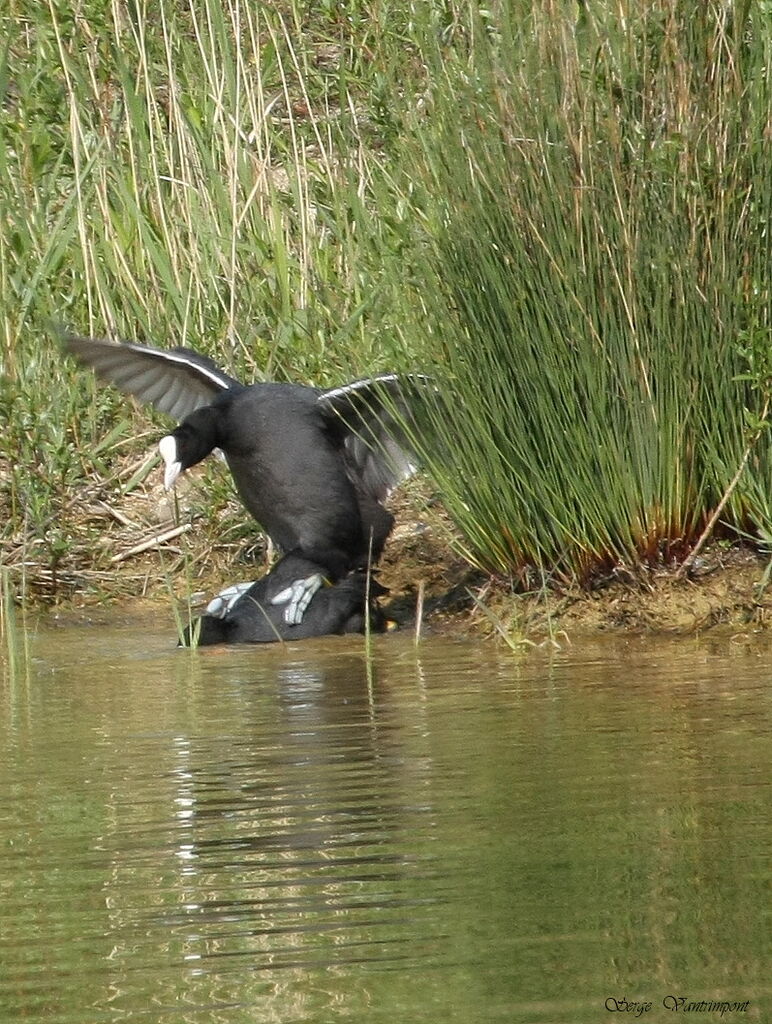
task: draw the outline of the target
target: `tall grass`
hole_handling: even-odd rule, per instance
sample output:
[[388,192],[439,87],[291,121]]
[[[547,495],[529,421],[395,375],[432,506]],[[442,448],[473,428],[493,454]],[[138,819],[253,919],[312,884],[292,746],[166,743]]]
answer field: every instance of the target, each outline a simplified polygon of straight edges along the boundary
[[54,0],[15,0],[3,20],[6,42],[0,58],[0,283],[4,298],[0,352],[2,375],[0,451],[4,544],[54,568],[71,555],[76,533],[84,545],[94,539],[68,508],[73,495],[110,477],[112,463],[136,446],[137,423],[122,399],[65,365],[47,329],[50,323],[162,345],[187,344],[209,353],[245,378],[281,377],[331,384],[393,363],[397,347],[377,247],[377,222],[365,204],[370,148],[391,131],[385,103],[378,114],[363,111],[362,96],[384,90],[384,59],[374,34],[397,5],[353,5],[342,19],[335,5],[300,3],[257,5],[241,0],[165,0],[155,5],[136,0],[65,5]]
[[109,391],[66,366],[46,327],[51,320],[90,333],[197,347],[245,378],[283,377],[328,384],[381,369],[431,368],[445,384],[425,454],[472,562],[496,572],[586,577],[610,563],[685,556],[725,495],[724,521],[771,538],[769,431],[760,423],[768,394],[770,223],[772,188],[766,158],[770,137],[768,5],[744,0],[694,5],[683,0],[476,3],[355,0],[344,5],[305,0],[256,5],[245,0],[82,0],[11,0],[0,58],[0,286],[5,300],[0,329],[0,494],[3,547],[57,570],[94,543],[100,525],[73,516],[74,495],[103,492],[117,458],[145,443],[156,428]]
[[434,418],[445,443],[425,453],[462,535],[466,557],[492,571],[518,573],[534,566],[581,579],[618,562],[680,558],[689,550],[741,464],[753,436],[754,464],[730,496],[725,519],[738,528],[767,520],[769,506],[759,501],[771,469],[768,433],[753,425],[764,412],[767,371],[749,370],[748,337],[757,351],[770,350],[769,235],[772,189],[767,157],[770,134],[769,64],[772,48],[762,4],[588,3],[575,23],[562,4],[500,6],[495,24],[470,8],[457,30],[466,46],[466,67],[435,51],[427,116],[418,126],[405,196],[420,188],[421,260],[416,259],[426,347],[446,377],[445,399]]
[[0,568],[0,667],[11,685],[27,674],[30,666],[30,646],[26,620],[23,611],[20,623],[16,608],[17,597],[8,571],[4,568]]

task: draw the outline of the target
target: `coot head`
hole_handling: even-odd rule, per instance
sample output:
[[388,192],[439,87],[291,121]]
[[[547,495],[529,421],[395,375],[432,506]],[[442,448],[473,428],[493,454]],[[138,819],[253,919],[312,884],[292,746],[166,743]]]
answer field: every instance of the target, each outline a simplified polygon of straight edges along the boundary
[[194,412],[169,434],[163,437],[157,447],[165,463],[164,485],[167,490],[172,488],[180,474],[204,459],[216,448],[221,447],[222,417],[219,408],[215,405],[210,405]]

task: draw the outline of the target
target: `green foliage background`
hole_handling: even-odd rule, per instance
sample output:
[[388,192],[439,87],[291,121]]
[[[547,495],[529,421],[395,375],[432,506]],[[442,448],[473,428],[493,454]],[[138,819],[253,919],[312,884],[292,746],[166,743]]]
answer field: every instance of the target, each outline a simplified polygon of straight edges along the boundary
[[[0,59],[0,285],[3,295],[0,466],[4,558],[18,562],[20,550],[53,565],[74,557],[73,495],[110,477],[116,459],[150,444],[161,424],[64,361],[50,328],[53,322],[86,333],[199,348],[245,379],[286,378],[326,385],[384,369],[420,369],[437,375],[442,396],[427,413],[424,456],[470,561],[498,574],[547,573],[584,579],[611,563],[684,557],[720,499],[730,496],[721,521],[766,540],[770,533],[768,416],[770,373],[770,3],[763,2],[501,2],[366,0],[257,4],[239,0],[82,0],[11,0],[5,8]],[[223,490],[214,487],[207,519],[216,532]]]

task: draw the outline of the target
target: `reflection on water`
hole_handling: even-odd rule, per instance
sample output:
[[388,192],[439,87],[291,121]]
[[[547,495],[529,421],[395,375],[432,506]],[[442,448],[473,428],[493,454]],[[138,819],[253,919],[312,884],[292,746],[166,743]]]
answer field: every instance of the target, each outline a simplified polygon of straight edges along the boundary
[[4,679],[0,720],[0,1020],[274,1021],[595,1021],[609,1018],[605,1000],[652,1001],[647,1019],[673,1019],[661,1001],[670,994],[697,999],[751,1000],[740,1020],[769,1020],[770,706],[766,651],[727,642],[615,643],[513,657],[489,647],[431,642],[417,649],[404,637],[379,637],[368,665],[361,637],[266,649],[189,652],[172,649],[168,630],[130,623],[41,629],[32,641],[30,672]]

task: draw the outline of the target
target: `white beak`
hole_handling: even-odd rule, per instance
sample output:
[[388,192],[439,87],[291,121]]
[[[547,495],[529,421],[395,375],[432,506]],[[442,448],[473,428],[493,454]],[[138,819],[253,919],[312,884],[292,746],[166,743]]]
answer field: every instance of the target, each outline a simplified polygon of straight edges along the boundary
[[174,485],[177,478],[182,470],[181,463],[178,459],[177,454],[177,446],[176,439],[170,435],[166,435],[159,443],[159,451],[165,463],[164,486],[166,490],[170,490]]

